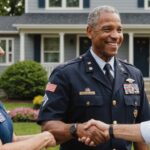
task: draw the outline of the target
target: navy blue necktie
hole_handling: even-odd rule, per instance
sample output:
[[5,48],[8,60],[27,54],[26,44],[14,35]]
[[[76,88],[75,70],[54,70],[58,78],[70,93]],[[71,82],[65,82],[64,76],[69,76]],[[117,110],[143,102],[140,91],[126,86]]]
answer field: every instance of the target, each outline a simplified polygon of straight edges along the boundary
[[107,79],[111,84],[113,87],[113,83],[114,79],[110,71],[111,69],[111,65],[107,63],[106,63],[104,67],[105,73],[105,75]]

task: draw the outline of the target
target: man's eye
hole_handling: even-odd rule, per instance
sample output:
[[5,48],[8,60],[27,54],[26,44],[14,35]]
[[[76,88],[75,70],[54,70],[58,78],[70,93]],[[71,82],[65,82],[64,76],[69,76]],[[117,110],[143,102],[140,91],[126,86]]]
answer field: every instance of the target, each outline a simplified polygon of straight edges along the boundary
[[118,32],[122,32],[122,30],[124,29],[120,28],[119,27]]
[[105,28],[103,30],[106,32],[108,32],[112,29],[108,28]]

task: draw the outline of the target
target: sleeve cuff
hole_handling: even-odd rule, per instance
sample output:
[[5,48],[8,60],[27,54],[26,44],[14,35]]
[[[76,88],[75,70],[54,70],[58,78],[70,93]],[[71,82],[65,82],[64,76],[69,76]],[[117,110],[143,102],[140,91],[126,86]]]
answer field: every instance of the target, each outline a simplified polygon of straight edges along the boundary
[[147,144],[150,144],[150,121],[144,121],[146,122],[142,122],[140,125],[140,129],[142,136],[144,140]]

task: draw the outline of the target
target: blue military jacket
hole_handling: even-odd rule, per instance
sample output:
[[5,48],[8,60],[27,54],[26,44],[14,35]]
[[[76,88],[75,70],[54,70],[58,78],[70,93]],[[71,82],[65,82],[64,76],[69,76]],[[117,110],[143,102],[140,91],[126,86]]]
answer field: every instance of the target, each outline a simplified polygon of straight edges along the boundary
[[[115,79],[113,89],[105,77],[103,72],[95,61],[89,50],[87,53],[76,59],[63,65],[56,68],[52,73],[49,79],[49,87],[46,88],[43,105],[40,111],[38,121],[40,123],[44,121],[53,120],[61,120],[67,123],[80,123],[85,122],[92,118],[102,121],[109,124],[122,123],[136,123],[150,119],[150,111],[148,101],[144,91],[144,87],[143,78],[141,73],[138,69],[133,66],[115,58]],[[75,139],[73,139],[61,145],[61,150],[110,150],[114,149],[119,150],[131,150],[131,142],[124,141],[122,140],[112,139],[105,144],[101,144],[95,147],[86,146]]]
[[0,140],[1,140],[3,144],[12,142],[13,134],[13,127],[12,122],[10,118],[5,110],[2,105],[2,103],[0,103]]

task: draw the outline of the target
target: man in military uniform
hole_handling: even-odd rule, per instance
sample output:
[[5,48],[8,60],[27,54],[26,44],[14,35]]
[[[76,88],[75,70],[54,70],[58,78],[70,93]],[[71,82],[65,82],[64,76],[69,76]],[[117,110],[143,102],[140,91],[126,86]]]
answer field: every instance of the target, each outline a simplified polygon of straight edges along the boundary
[[[91,39],[92,45],[90,49],[82,56],[56,68],[52,73],[47,84],[43,104],[40,110],[38,121],[38,123],[42,125],[42,130],[49,130],[55,136],[57,143],[61,144],[60,147],[61,150],[115,150],[131,150],[131,142],[115,139],[111,139],[104,144],[101,144],[106,141],[105,137],[101,133],[95,126],[91,126],[87,131],[84,127],[86,122],[92,118],[98,120],[100,120],[108,124],[127,123],[137,123],[148,120],[150,119],[150,111],[148,102],[144,90],[144,85],[141,72],[132,65],[126,63],[116,58],[118,52],[118,48],[121,46],[123,39],[122,25],[118,11],[109,6],[96,7],[89,15],[88,17],[87,36]],[[78,138],[84,137],[82,136],[91,138],[98,146],[92,147],[88,146],[78,141]],[[146,150],[147,146],[143,143],[135,143],[135,148],[139,150]]]

